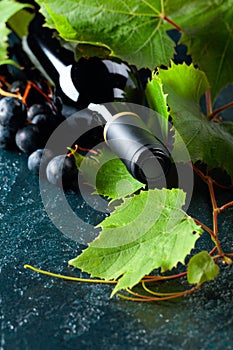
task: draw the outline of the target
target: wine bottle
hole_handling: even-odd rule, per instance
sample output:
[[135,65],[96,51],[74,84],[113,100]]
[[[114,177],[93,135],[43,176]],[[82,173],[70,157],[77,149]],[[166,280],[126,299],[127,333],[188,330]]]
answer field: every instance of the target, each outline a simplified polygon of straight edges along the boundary
[[93,112],[96,120],[97,120],[96,114],[98,114],[104,121],[103,139],[113,151],[123,162],[126,166],[129,172],[138,180],[143,183],[154,186],[168,173],[171,164],[169,151],[161,140],[156,137],[150,132],[140,116],[135,112],[124,110],[126,111],[115,112],[111,105],[99,105],[91,103],[87,109]]
[[139,79],[137,79],[137,71],[134,66],[130,66],[120,60],[107,58],[103,59],[97,57],[81,58],[75,62],[74,52],[61,45],[60,41],[56,38],[53,30],[43,26],[44,19],[39,13],[30,23],[28,36],[23,38],[22,43],[23,48],[36,67],[40,69],[45,77],[56,85],[57,93],[59,93],[65,103],[72,104],[78,109],[82,109],[87,107],[89,103],[102,103],[114,101],[124,101],[129,95],[131,102],[141,103],[143,92]]
[[[29,26],[29,35],[24,39],[23,46],[25,50],[38,68],[38,61],[45,73],[53,82],[63,98],[66,102],[74,104],[79,109],[84,109],[83,116],[79,116],[80,125],[83,123],[85,130],[87,121],[93,121],[93,126],[79,138],[78,143],[85,146],[85,141],[91,139],[96,142],[96,137],[92,137],[93,131],[100,142],[102,137],[108,145],[124,163],[129,171],[135,178],[143,183],[150,184],[156,184],[168,171],[170,164],[170,158],[169,153],[165,146],[148,130],[139,115],[126,110],[119,113],[107,108],[102,104],[107,102],[127,100],[125,90],[130,89],[131,100],[128,102],[132,102],[132,96],[138,95],[140,88],[140,83],[137,78],[137,74],[134,74],[132,67],[121,61],[116,61],[108,59],[101,59],[96,57],[84,58],[75,61],[73,52],[61,46],[57,38],[53,37],[50,29],[42,27],[43,21],[40,17],[36,16]],[[100,123],[99,118],[103,120]],[[88,141],[93,145],[93,142]]]

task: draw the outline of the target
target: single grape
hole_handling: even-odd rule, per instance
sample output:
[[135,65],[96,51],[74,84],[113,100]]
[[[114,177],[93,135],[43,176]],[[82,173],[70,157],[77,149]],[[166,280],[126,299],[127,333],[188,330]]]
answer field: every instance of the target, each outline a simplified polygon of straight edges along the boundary
[[29,124],[24,127],[18,130],[16,134],[16,144],[20,150],[21,150],[26,153],[30,154],[36,150],[40,148],[43,148],[45,143],[44,137],[42,137],[39,129],[37,125],[33,124]]
[[5,149],[11,149],[15,147],[15,133],[14,133],[6,126],[4,126],[0,125],[0,148]]
[[39,174],[39,173],[44,176],[46,173],[46,168],[49,162],[53,157],[54,156],[52,151],[48,149],[38,149],[32,153],[31,154],[28,159],[28,169],[34,173]]
[[27,116],[28,120],[32,120],[36,115],[41,114],[51,114],[52,112],[52,108],[50,104],[32,104],[34,105],[30,106],[27,112]]
[[61,100],[60,96],[54,96],[54,104],[56,108],[57,113],[60,114],[62,111],[63,106],[62,99]]
[[57,124],[55,119],[53,115],[43,114],[37,114],[32,120],[32,124],[34,124],[38,126],[40,130],[45,132],[48,133],[52,132],[56,127],[59,124]]
[[55,157],[48,163],[46,170],[46,173],[48,181],[53,184],[57,186],[62,187],[62,185],[66,188],[71,188],[73,185],[76,180],[77,182],[77,175],[78,171],[76,165],[74,157],[67,157],[67,155],[59,155]]
[[60,123],[58,119],[57,121],[57,116],[56,116],[53,114],[48,115],[44,114],[38,114],[33,118],[32,123],[33,124],[37,125],[40,131],[41,135],[43,135],[44,139],[47,141],[53,132],[58,126]]
[[27,85],[27,81],[25,80],[18,80],[14,81],[11,85],[10,90],[12,92],[20,92],[21,95],[23,95]]
[[24,125],[26,120],[27,116],[26,108],[22,101],[17,98],[11,97],[5,97],[0,100],[0,124],[3,126],[7,126],[14,132],[15,130],[15,132]]
[[38,114],[32,119],[32,123],[38,126],[39,127],[40,125],[43,126],[49,123],[49,118],[51,117],[47,114],[43,113],[39,114]]

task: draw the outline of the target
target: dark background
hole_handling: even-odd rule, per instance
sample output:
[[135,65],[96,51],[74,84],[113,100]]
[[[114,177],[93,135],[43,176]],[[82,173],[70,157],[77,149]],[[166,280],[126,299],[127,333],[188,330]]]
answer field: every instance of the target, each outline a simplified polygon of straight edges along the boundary
[[[1,332],[0,350],[21,350],[100,349],[142,349],[146,347],[151,349],[233,349],[233,291],[232,266],[223,266],[217,279],[204,285],[198,292],[190,296],[172,301],[156,303],[140,303],[125,301],[116,297],[109,299],[112,287],[104,285],[94,285],[69,282],[37,274],[23,268],[24,263],[28,263],[44,269],[64,274],[80,276],[80,272],[67,267],[67,261],[77,255],[84,247],[65,237],[51,222],[47,215],[40,199],[38,179],[27,170],[27,160],[25,155],[20,155],[16,152],[0,151],[0,172],[1,176],[0,191],[0,225],[1,297],[0,302]],[[189,213],[211,226],[211,208],[207,190],[203,184],[197,182]],[[232,208],[220,215],[220,235],[225,251],[232,251]],[[74,208],[81,209],[82,216],[91,220],[95,219],[89,209],[82,205],[82,198],[70,191],[66,196]],[[212,245],[207,234],[205,232],[198,242],[196,249],[209,249]],[[187,284],[183,281],[174,282],[163,285],[164,290],[183,290]],[[218,191],[217,197],[220,204],[232,199],[232,191]]]
[[[220,275],[214,281],[206,283],[199,291],[192,295],[172,301],[156,303],[140,303],[125,301],[117,297],[110,299],[112,287],[105,285],[97,285],[69,282],[37,274],[23,268],[24,264],[29,264],[58,273],[76,276],[80,276],[80,272],[68,267],[67,261],[79,254],[84,247],[64,236],[52,223],[48,217],[40,197],[38,179],[27,170],[27,157],[16,151],[10,152],[0,150],[0,302],[0,315],[1,321],[0,350],[23,350],[126,349],[185,349],[216,349],[233,349],[233,289],[232,266],[222,266]],[[211,206],[207,189],[200,181],[195,181],[195,190],[189,210],[190,214],[210,226],[212,222],[211,213]],[[233,243],[232,233],[233,221],[231,208],[220,215],[219,220],[220,237],[224,250],[232,253]],[[80,195],[68,191],[67,197],[72,205],[85,220],[96,223],[102,219],[85,206]],[[216,108],[232,100],[233,87],[229,86],[215,103]],[[183,280],[166,283],[162,286],[165,291],[185,289],[187,283]],[[198,241],[196,249],[211,249],[212,245],[207,233],[204,233],[202,238]],[[232,199],[232,191],[220,191],[216,194],[220,205]],[[188,60],[185,47],[180,47],[178,60]],[[232,108],[222,114],[226,120],[232,120]],[[53,203],[56,207],[56,196]]]

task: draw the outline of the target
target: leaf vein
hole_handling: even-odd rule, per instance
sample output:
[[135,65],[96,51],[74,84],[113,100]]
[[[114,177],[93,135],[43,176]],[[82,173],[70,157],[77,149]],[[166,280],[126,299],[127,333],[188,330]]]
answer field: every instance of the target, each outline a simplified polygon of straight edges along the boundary
[[[157,12],[154,16],[152,13],[140,13],[129,11],[120,10],[112,9],[105,7],[102,5],[99,7],[92,5],[80,4],[79,2],[79,6],[85,8],[94,9],[99,10],[100,8],[103,12],[107,12],[112,13],[121,14],[129,16],[138,17],[150,17],[157,16]],[[122,3],[125,5],[125,2]]]
[[230,43],[230,39],[232,39],[232,31],[226,23],[226,27],[229,34],[227,40],[225,44],[224,49],[222,53],[220,61],[217,72],[216,77],[216,81],[218,81],[219,80],[222,73],[222,68],[224,64],[224,62],[228,48]]
[[160,14],[160,11],[159,11],[151,5],[148,1],[144,0],[141,0],[141,1],[155,12],[155,13]]

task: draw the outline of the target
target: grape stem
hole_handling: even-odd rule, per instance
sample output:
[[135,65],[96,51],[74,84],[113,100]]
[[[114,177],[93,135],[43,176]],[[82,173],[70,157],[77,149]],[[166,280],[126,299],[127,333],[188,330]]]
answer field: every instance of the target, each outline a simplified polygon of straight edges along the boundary
[[25,269],[29,269],[35,272],[53,277],[54,277],[70,281],[81,282],[91,283],[104,284],[115,284],[118,283],[114,280],[110,280],[92,279],[88,279],[76,277],[69,276],[63,275],[58,274],[43,270],[37,268],[33,266],[26,264],[24,266]]
[[218,207],[219,213],[223,211],[228,208],[232,207],[233,205],[233,201],[229,202],[223,205],[219,208]]
[[209,252],[209,256],[210,254],[211,256],[216,252],[217,248],[216,246]]
[[206,104],[207,116],[211,115],[212,113],[212,105],[211,92],[209,88],[205,93]]
[[51,104],[52,108],[56,111],[56,108],[50,98],[33,82],[28,80],[26,88],[22,97],[22,101],[26,106],[27,104],[27,98],[31,89],[33,88],[39,92],[45,99],[47,102]]
[[196,223],[197,224],[203,228],[204,230],[210,234],[210,236],[214,238],[214,234],[213,230],[212,230],[206,225],[198,220],[194,218],[193,218]]
[[18,98],[19,99],[27,106],[27,100],[30,90],[33,88],[39,92],[45,99],[47,102],[51,104],[51,105],[55,112],[56,110],[56,108],[50,98],[32,81],[28,81],[24,92],[23,97],[19,91],[17,91],[14,93],[6,91],[1,87],[2,85],[1,81],[0,84],[0,93],[2,96]]
[[10,87],[10,83],[8,83],[5,76],[0,75],[0,86],[3,87],[1,86],[6,85],[6,87]]
[[96,151],[92,149],[82,147],[76,144],[74,149],[72,149],[68,147],[67,147],[70,151],[67,155],[68,157],[72,157],[70,156],[75,155],[73,154],[79,151],[77,150],[80,150],[84,152],[89,152],[95,155],[96,155],[100,154]]
[[18,92],[14,93],[3,90],[0,86],[0,93],[2,96],[11,97],[17,98],[21,100],[22,100],[22,97],[20,93]]
[[224,189],[225,190],[229,190],[233,189],[233,186],[229,185],[230,186],[223,185],[219,183],[213,179],[211,180],[213,180],[213,184],[220,188]]
[[[198,222],[211,236],[211,237],[215,244],[219,254],[219,256],[223,257],[223,260],[225,255],[221,247],[221,245],[218,236],[218,214],[219,214],[224,210],[228,208],[233,206],[233,201],[227,203],[220,207],[218,207],[215,195],[214,189],[214,185],[220,185],[208,175],[206,175],[199,169],[194,165],[193,164],[193,168],[195,171],[200,177],[208,186],[212,207],[213,229],[213,230],[210,229],[205,225],[201,223],[197,220],[195,220],[197,224]],[[210,252],[213,253],[213,250]]]
[[208,120],[213,120],[218,114],[227,109],[233,106],[233,101],[230,102],[226,104],[221,107],[220,107],[214,111],[213,111],[209,113],[208,114]]
[[167,16],[166,17],[164,13],[161,13],[160,16],[161,19],[166,21],[170,24],[176,29],[179,31],[182,31],[182,28],[177,24],[169,18]]
[[143,279],[139,282],[154,282],[167,280],[180,278],[186,276],[187,274],[187,272],[183,272],[181,273],[168,276],[155,276],[145,275]]
[[149,302],[159,301],[163,301],[172,299],[184,296],[192,293],[198,290],[201,286],[201,284],[199,284],[192,288],[188,290],[182,291],[184,292],[164,293],[158,293],[153,291],[145,286],[144,282],[142,287],[146,290],[145,291],[153,295],[156,295],[153,297],[133,292],[130,288],[126,289],[126,291],[130,294],[134,296],[132,297],[119,293],[117,294],[120,298],[132,301]]

